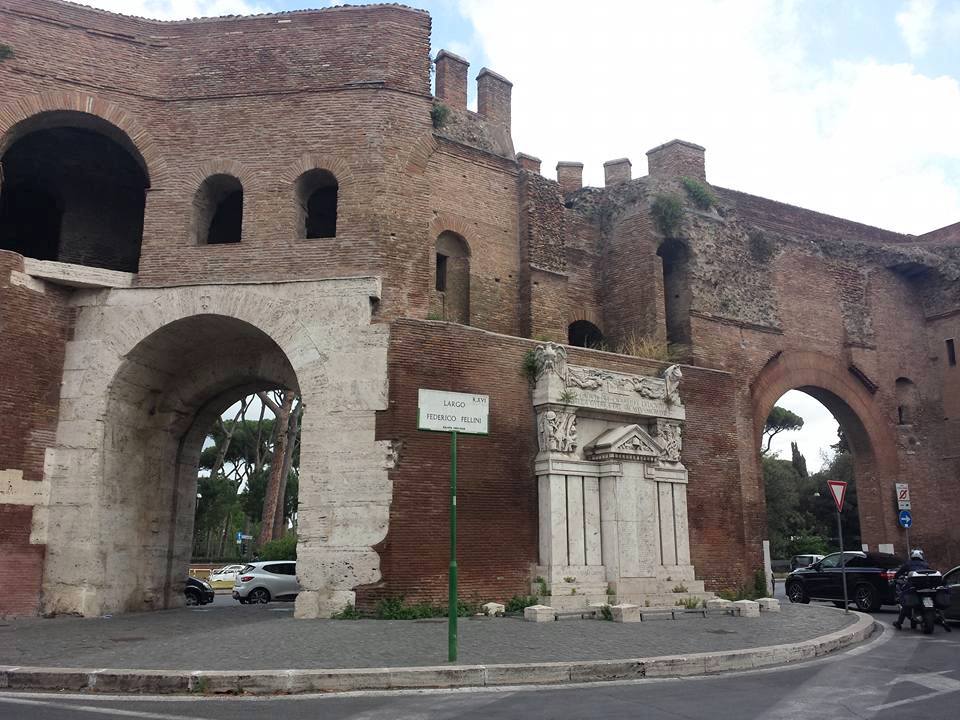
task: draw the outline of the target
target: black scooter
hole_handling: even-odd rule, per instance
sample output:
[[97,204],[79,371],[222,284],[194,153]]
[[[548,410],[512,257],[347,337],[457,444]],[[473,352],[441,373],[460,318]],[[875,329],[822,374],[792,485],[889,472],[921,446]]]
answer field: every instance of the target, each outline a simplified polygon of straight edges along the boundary
[[909,611],[908,615],[912,629],[921,624],[924,634],[932,634],[935,624],[941,624],[949,633],[951,630],[944,620],[943,610],[950,607],[950,590],[943,585],[941,573],[935,570],[916,570],[909,572],[902,582],[900,597],[900,605]]

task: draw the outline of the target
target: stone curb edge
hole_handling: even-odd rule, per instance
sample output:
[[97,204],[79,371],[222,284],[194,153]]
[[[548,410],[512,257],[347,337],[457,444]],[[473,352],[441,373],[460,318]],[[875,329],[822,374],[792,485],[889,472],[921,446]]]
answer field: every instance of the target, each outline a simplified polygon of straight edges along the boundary
[[790,645],[779,645],[728,651],[617,660],[481,665],[380,668],[237,671],[176,671],[119,669],[50,668],[0,665],[0,689],[151,694],[275,694],[328,693],[367,690],[480,687],[512,685],[577,683],[646,678],[687,676],[747,670],[816,658],[868,639],[875,630],[874,620],[868,615],[853,613],[858,616],[854,625],[833,633]]

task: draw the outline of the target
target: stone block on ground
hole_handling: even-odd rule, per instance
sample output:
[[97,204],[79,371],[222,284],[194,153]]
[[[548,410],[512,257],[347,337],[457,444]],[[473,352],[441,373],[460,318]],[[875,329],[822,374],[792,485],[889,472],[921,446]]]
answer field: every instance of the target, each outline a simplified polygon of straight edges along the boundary
[[494,602],[489,602],[483,605],[482,604],[482,609],[487,616],[492,616],[503,615],[505,611],[505,606],[502,604]]
[[611,606],[611,611],[614,622],[625,623],[640,622],[642,609],[641,606],[625,603]]
[[761,612],[780,612],[780,603],[779,599],[767,597],[758,599],[757,602],[759,604]]
[[732,604],[732,602],[728,600],[720,598],[713,598],[706,601],[706,608],[709,610],[729,610]]
[[740,617],[760,617],[760,606],[757,602],[748,600],[740,600],[732,603],[731,606]]
[[555,620],[555,609],[549,606],[539,605],[533,605],[524,609],[524,620],[531,622],[551,622]]

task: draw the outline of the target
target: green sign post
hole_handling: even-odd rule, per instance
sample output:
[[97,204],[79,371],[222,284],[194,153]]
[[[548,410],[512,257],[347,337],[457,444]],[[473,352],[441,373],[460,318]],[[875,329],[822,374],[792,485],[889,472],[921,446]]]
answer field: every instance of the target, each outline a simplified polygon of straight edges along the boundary
[[489,396],[421,389],[418,395],[418,429],[436,432],[448,432],[451,436],[450,519],[450,549],[448,595],[448,661],[456,663],[458,652],[457,622],[458,618],[458,571],[456,558],[457,552],[457,441],[458,433],[486,435],[488,430]]

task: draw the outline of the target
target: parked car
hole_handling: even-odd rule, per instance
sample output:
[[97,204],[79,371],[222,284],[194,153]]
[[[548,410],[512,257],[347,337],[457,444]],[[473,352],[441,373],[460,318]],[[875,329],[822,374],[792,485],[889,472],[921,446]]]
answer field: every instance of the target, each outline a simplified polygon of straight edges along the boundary
[[811,565],[823,559],[825,555],[817,554],[800,554],[792,557],[790,563],[789,571],[791,571]]
[[943,584],[950,589],[950,607],[944,611],[944,615],[947,620],[960,621],[960,566],[956,566],[943,575]]
[[235,582],[238,572],[243,569],[244,564],[233,564],[212,571],[209,576],[208,580],[213,586],[231,587]]
[[[903,563],[902,559],[892,554],[873,552],[849,551],[844,553],[845,557],[848,599],[860,610],[865,612],[878,610],[883,605],[896,605],[894,578],[896,571]],[[807,603],[811,600],[828,600],[843,608],[843,585],[840,553],[833,553],[807,567],[800,568],[790,573],[785,580],[785,592],[792,603]]]
[[203,605],[213,602],[215,595],[213,587],[207,582],[188,575],[184,590],[186,601],[186,605],[190,606]]
[[273,599],[295,597],[301,590],[296,575],[296,563],[292,561],[263,561],[245,565],[239,573],[233,587],[232,597],[242,603],[266,603]]

